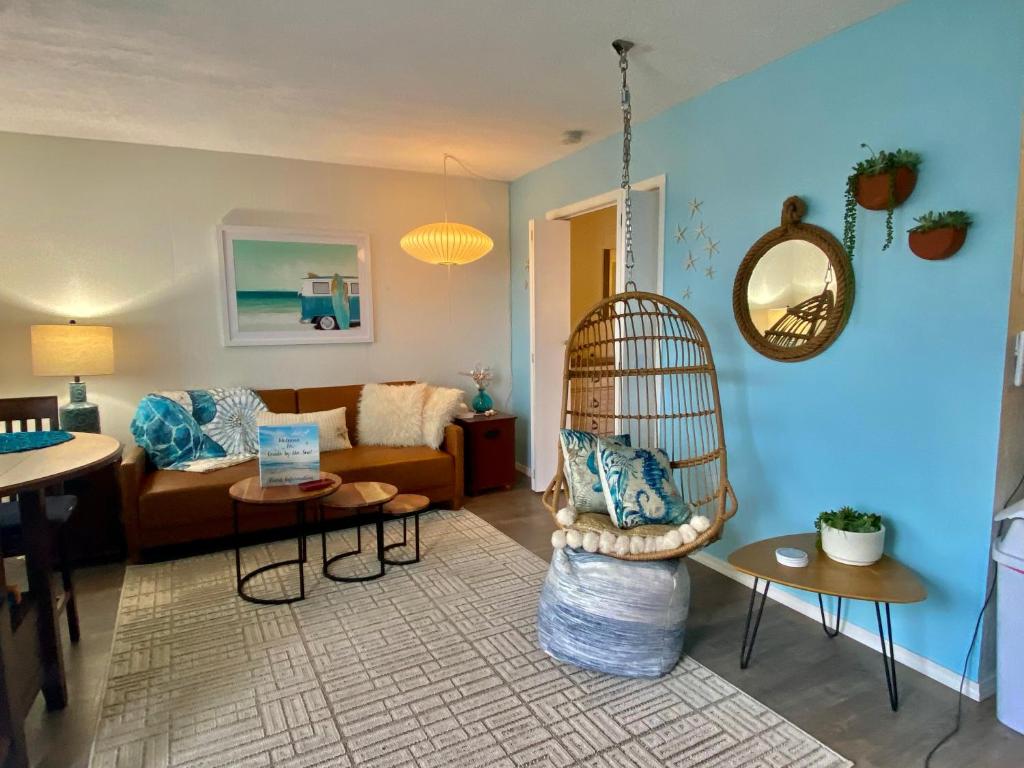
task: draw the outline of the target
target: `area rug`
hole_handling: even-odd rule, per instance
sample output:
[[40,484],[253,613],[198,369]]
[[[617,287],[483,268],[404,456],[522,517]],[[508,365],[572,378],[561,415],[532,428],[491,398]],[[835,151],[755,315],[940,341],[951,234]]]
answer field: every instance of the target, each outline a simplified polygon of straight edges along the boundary
[[[127,569],[91,764],[92,768],[214,768],[218,767],[339,768],[598,766],[832,767],[852,764],[694,660],[685,657],[670,675],[658,680],[623,679],[585,671],[552,660],[536,647],[535,612],[547,563],[465,510],[432,513],[422,518],[423,560],[417,565],[390,568],[385,579],[342,585],[319,575],[319,542],[310,537],[305,601],[283,606],[258,606],[240,600],[234,593],[234,559],[231,551]],[[245,567],[294,556],[294,540],[246,549]],[[254,593],[270,596],[298,588],[293,567],[252,583]],[[368,557],[336,564],[351,569],[372,566],[372,534],[363,538]],[[334,534],[333,551],[354,545],[353,532]]]

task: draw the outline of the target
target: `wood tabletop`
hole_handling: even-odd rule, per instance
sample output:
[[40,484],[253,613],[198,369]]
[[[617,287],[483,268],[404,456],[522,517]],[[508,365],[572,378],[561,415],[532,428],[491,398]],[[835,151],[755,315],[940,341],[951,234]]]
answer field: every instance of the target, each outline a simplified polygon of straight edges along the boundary
[[[914,572],[889,556],[870,566],[857,566],[845,565],[832,560],[819,549],[816,533],[803,533],[770,538],[747,545],[729,555],[728,562],[737,570],[752,576],[799,589],[845,598],[892,603],[912,603],[924,600],[927,595],[925,587]],[[775,549],[792,546],[808,553],[809,564],[802,568],[784,566],[775,559]]]
[[469,415],[462,413],[456,414],[453,420],[464,424],[483,423],[494,421],[499,421],[512,419],[513,420],[518,419],[515,415],[503,412],[497,411],[493,414],[488,416],[481,414]]
[[311,491],[302,491],[298,485],[289,485],[261,487],[258,474],[237,482],[230,487],[229,493],[232,498],[238,501],[250,504],[282,504],[295,503],[323,498],[335,492],[341,484],[341,478],[334,474],[320,471],[320,478],[332,480],[331,485],[325,488]]
[[387,503],[383,506],[383,513],[390,515],[405,515],[425,510],[430,504],[430,499],[426,496],[414,494],[400,494]]
[[0,454],[0,497],[15,494],[18,490],[53,485],[117,461],[121,454],[122,447],[119,441],[109,436],[91,433],[75,433],[72,440],[48,447],[14,453]]
[[376,482],[356,482],[343,484],[337,491],[321,502],[321,506],[342,509],[358,509],[385,504],[395,498],[398,494],[398,489],[394,486],[389,484]]

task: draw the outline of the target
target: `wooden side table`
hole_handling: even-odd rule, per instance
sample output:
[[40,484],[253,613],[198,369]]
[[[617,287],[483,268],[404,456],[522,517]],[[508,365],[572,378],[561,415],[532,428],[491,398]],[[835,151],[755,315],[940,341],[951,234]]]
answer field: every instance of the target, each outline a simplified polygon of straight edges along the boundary
[[[267,605],[279,605],[300,601],[305,598],[304,577],[304,565],[307,559],[306,552],[305,509],[306,502],[318,500],[335,492],[341,484],[341,478],[334,474],[321,472],[320,478],[332,481],[330,486],[312,491],[304,491],[297,485],[290,485],[261,487],[258,475],[238,481],[228,489],[232,500],[232,510],[236,573],[236,591],[241,598],[252,603]],[[297,558],[274,562],[259,567],[243,575],[241,568],[239,517],[239,503],[258,505],[294,505],[296,510],[297,536]],[[252,596],[245,591],[245,583],[259,574],[289,565],[297,565],[299,570],[299,596],[279,598],[263,598]]]
[[[752,543],[735,551],[728,557],[728,561],[736,570],[754,577],[740,654],[740,667],[744,670],[748,666],[768,591],[772,582],[818,594],[823,629],[830,639],[838,635],[843,598],[874,602],[887,688],[892,711],[898,710],[898,694],[890,612],[890,603],[914,603],[926,599],[926,590],[915,573],[891,557],[885,556],[878,562],[869,566],[845,565],[831,559],[818,548],[815,532],[776,537]],[[800,549],[808,554],[809,562],[806,567],[790,567],[780,564],[775,557],[775,549],[788,547]],[[835,628],[826,625],[822,595],[838,597]],[[766,581],[755,619],[753,615],[760,580]],[[885,627],[883,631],[881,604],[885,609]]]
[[510,488],[515,480],[515,416],[503,413],[496,413],[490,416],[477,415],[471,418],[456,417],[455,422],[464,430],[466,489],[471,496],[479,495],[481,491],[499,488]]

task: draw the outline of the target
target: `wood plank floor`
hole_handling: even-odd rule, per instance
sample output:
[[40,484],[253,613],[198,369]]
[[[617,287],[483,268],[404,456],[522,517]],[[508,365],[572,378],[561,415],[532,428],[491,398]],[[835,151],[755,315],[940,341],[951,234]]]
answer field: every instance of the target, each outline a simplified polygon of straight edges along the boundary
[[[952,723],[956,702],[955,692],[907,668],[899,666],[901,704],[899,713],[889,711],[879,654],[847,638],[826,639],[819,624],[768,599],[751,666],[741,672],[737,661],[749,593],[745,587],[691,560],[690,567],[693,595],[685,649],[691,656],[855,762],[858,767],[897,768],[923,766],[924,755]],[[46,713],[40,697],[26,726],[33,765],[42,768],[83,768],[87,766],[112,636],[123,575],[121,564],[78,570],[76,577],[83,638],[75,648],[65,643],[70,705],[63,712]],[[999,724],[994,715],[994,699],[979,704],[965,700],[963,729],[931,763],[936,768],[1018,768],[1024,764],[1024,737]],[[512,490],[468,500],[466,507],[535,553],[549,560],[552,524],[538,497],[522,483]]]

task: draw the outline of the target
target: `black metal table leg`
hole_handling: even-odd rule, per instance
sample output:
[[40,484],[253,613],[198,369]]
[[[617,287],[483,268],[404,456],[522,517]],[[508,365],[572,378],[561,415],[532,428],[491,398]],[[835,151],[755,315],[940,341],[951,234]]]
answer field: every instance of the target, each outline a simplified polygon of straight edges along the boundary
[[[415,557],[411,559],[398,560],[392,559],[385,559],[385,562],[390,565],[402,566],[414,564],[420,562],[420,527],[419,522],[420,512],[413,513],[414,521],[414,535]],[[403,536],[401,542],[394,542],[385,546],[383,550],[387,551],[396,548],[408,546],[407,525],[408,515],[402,517],[403,529]]]
[[751,633],[751,621],[753,614],[755,599],[758,594],[758,584],[761,579],[755,578],[751,594],[741,648],[740,661],[740,669],[746,669],[749,663],[764,607],[766,598],[771,582],[765,579],[765,587],[761,597],[756,619],[753,624],[753,629]]
[[[259,567],[243,575],[241,565],[238,501],[232,498],[232,510],[235,556],[236,574],[236,593],[243,599],[252,603],[266,605],[282,605],[305,600],[304,567],[306,559],[305,503],[300,501],[296,503],[297,543],[297,558],[270,563]],[[245,584],[257,575],[289,565],[299,565],[299,595],[285,598],[261,598],[250,595],[245,590]]]
[[[384,576],[386,572],[386,561],[384,556],[383,533],[383,517],[381,506],[369,521],[361,518],[356,519],[357,548],[328,557],[325,520],[321,506],[319,520],[323,561],[323,575],[327,578],[337,582],[348,583],[364,582],[378,579]],[[376,523],[377,543],[377,557],[380,567],[379,572],[363,576],[339,576],[331,573],[329,569],[332,564],[344,558],[358,555],[362,553],[361,534],[361,526],[369,522]]]
[[893,640],[891,624],[890,604],[885,602],[886,626],[888,637],[888,649],[886,645],[886,639],[882,623],[880,605],[876,600],[875,605],[876,615],[887,688],[891,708],[894,712],[898,710],[899,698],[896,675],[896,664],[893,649]]
[[836,638],[839,634],[839,628],[841,617],[842,597],[837,598],[835,627],[831,628],[826,624],[825,613],[823,603],[823,598],[821,593],[817,593],[821,617],[821,621],[824,632],[830,638]]

